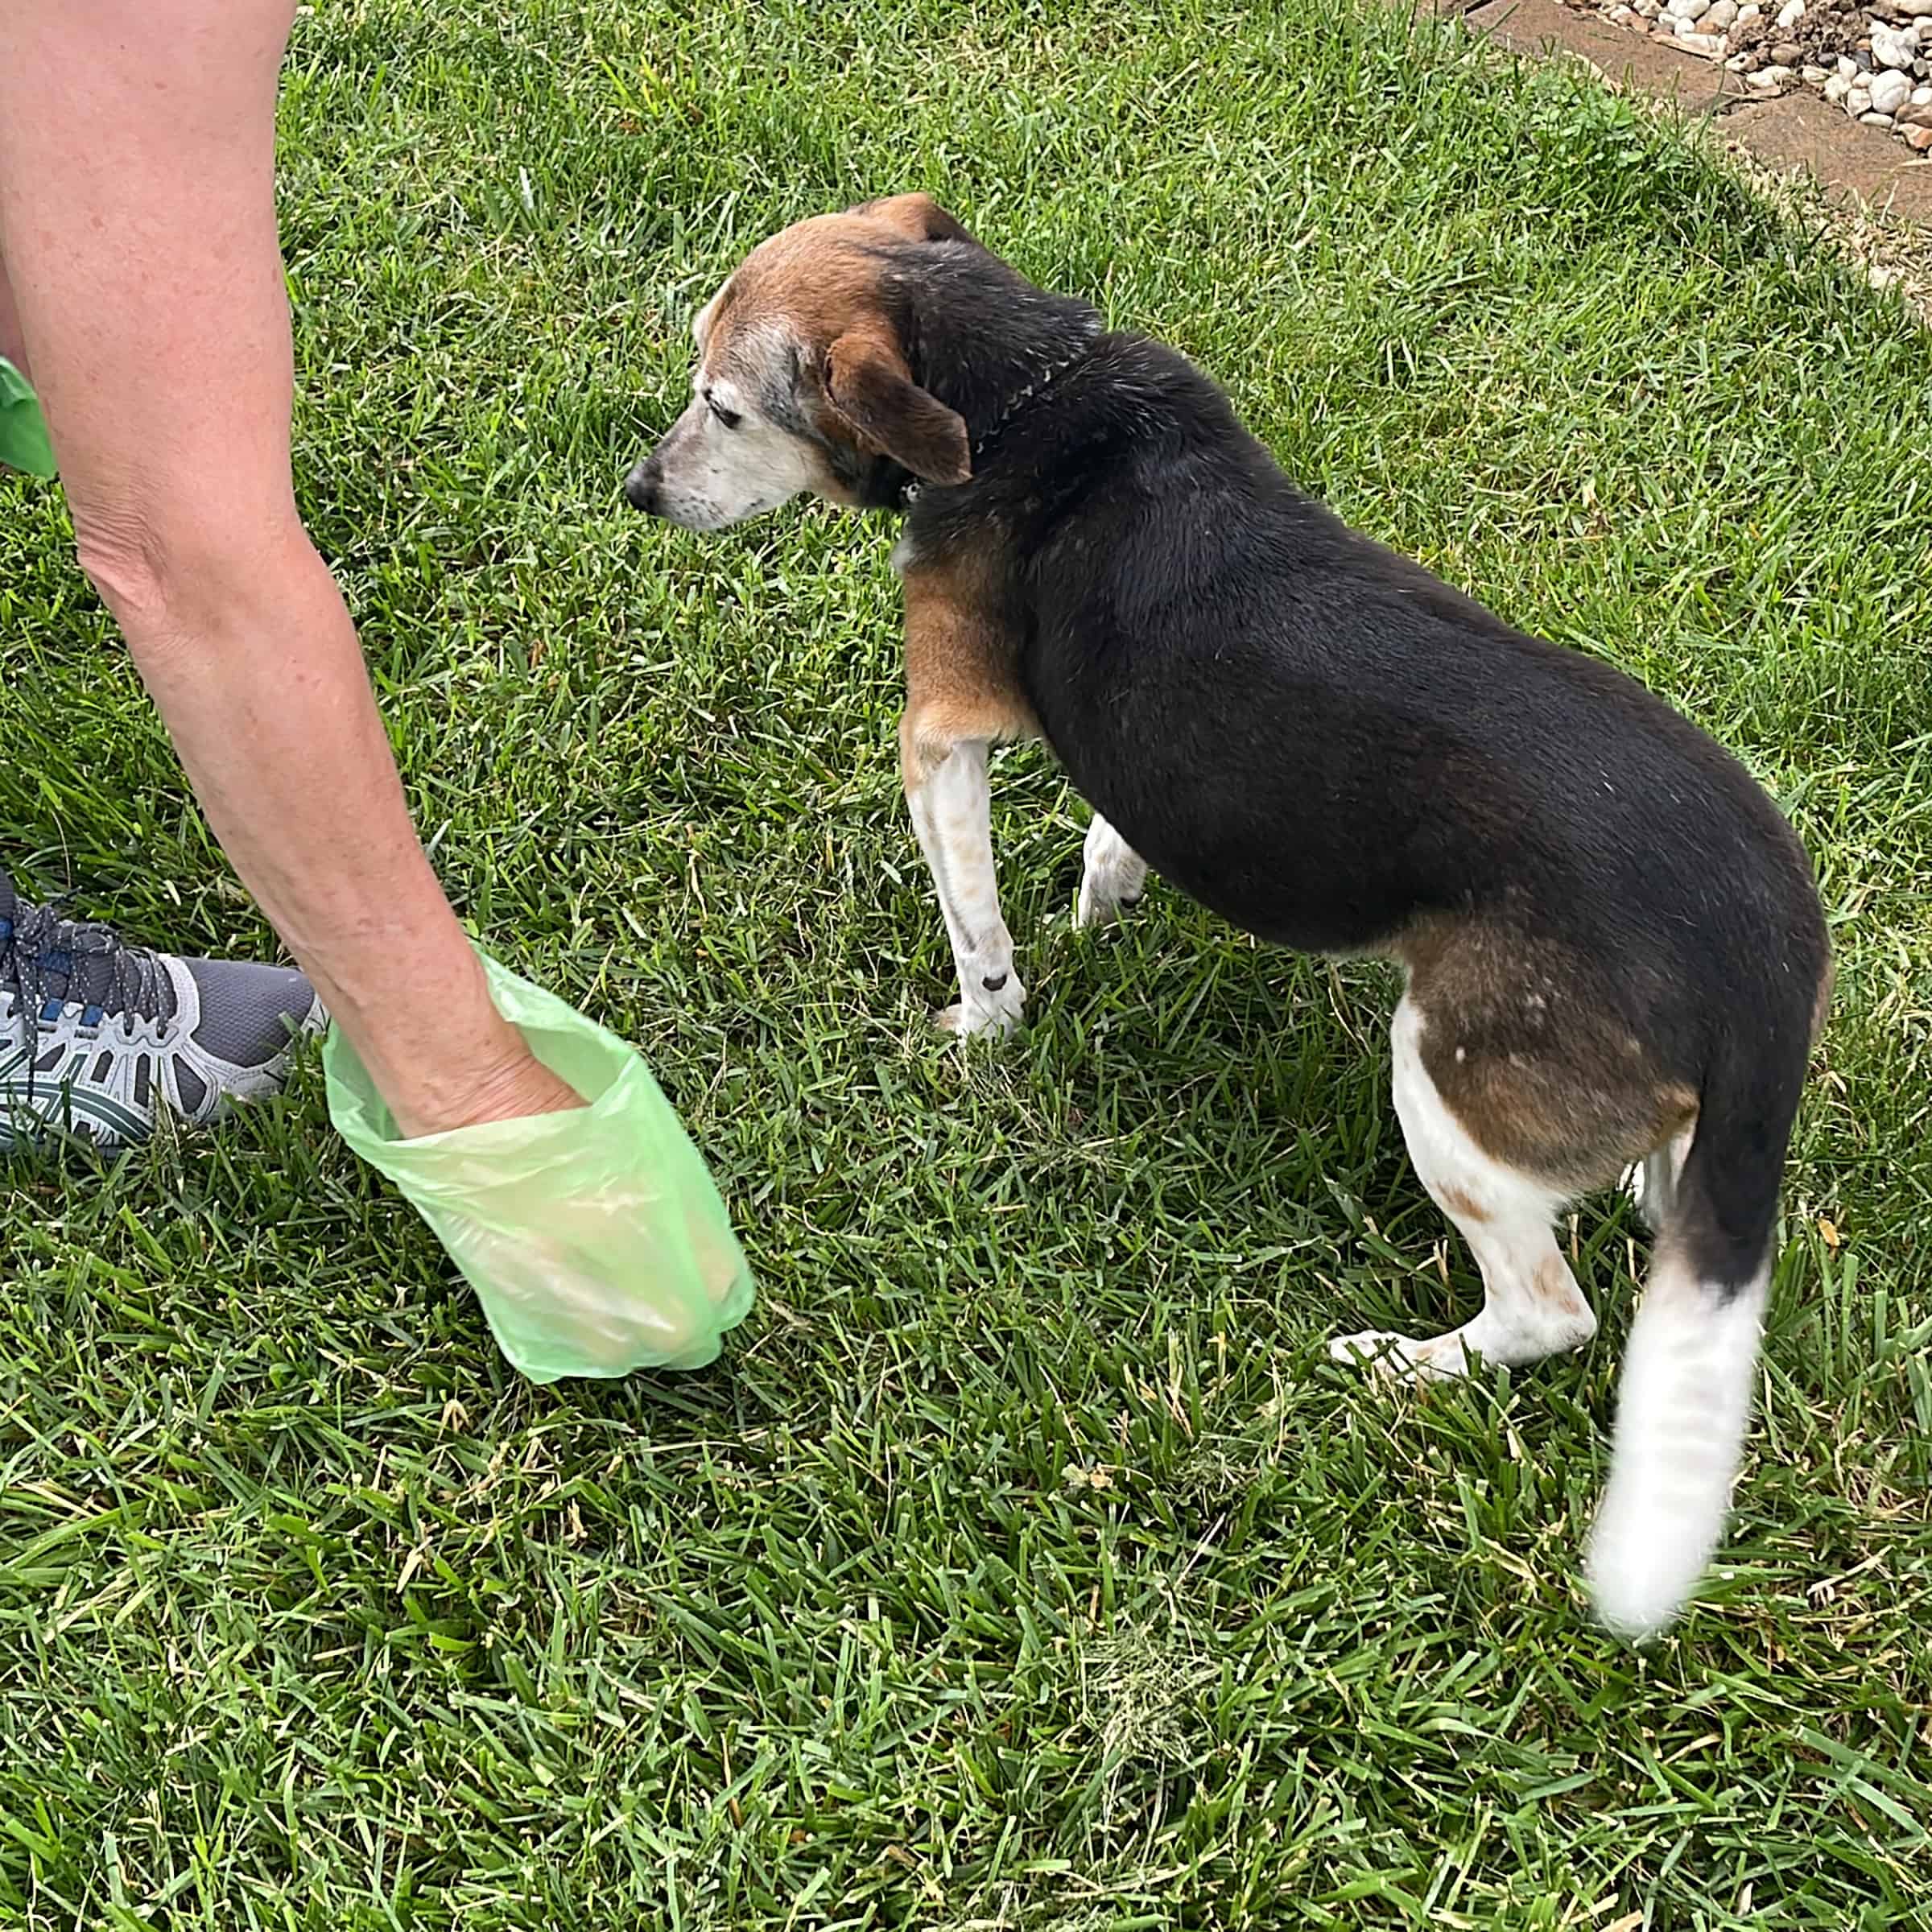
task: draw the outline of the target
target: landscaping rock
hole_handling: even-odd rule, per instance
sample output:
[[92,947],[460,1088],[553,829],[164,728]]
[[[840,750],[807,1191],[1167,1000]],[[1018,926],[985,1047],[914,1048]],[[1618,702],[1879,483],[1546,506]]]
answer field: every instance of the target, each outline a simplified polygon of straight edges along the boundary
[[[1932,133],[1932,114],[1919,119],[1916,109],[1932,106],[1932,24],[1931,0],[1560,0],[1561,5],[1603,23],[1573,47],[1609,72],[1612,64],[1587,36],[1611,27],[1655,42],[1669,52],[1641,56],[1662,76],[1678,54],[1721,65],[1716,101],[1746,94],[1748,114],[1767,114],[1774,103],[1823,95],[1819,106],[1904,141],[1916,129]],[[1478,31],[1521,13],[1525,30],[1537,7],[1555,12],[1555,0],[1482,0],[1467,17]],[[1797,144],[1831,143],[1810,122],[1787,118],[1779,123]],[[1861,195],[1885,177],[1875,156],[1877,171],[1853,167],[1847,180]],[[1470,0],[1432,0],[1436,11],[1462,10]],[[1911,141],[1911,153],[1932,153],[1932,142]],[[1633,56],[1626,72],[1640,69]],[[1907,162],[1895,152],[1894,167]]]
[[1909,72],[1918,56],[1918,40],[1916,33],[1905,33],[1877,24],[1871,33],[1871,51],[1876,62],[1884,68]]
[[1932,126],[1914,125],[1901,130],[1905,142],[1914,151],[1923,152],[1932,148]]

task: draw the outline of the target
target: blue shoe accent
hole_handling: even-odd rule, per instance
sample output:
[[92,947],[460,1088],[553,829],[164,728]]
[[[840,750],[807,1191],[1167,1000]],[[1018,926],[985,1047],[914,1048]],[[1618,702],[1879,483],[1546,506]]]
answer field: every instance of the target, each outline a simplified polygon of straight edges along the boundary
[[127,1145],[148,1137],[161,1109],[193,1122],[213,1120],[233,1104],[279,1090],[295,1036],[324,1023],[320,1005],[306,978],[293,968],[228,960],[190,960],[130,946],[109,927],[62,919],[53,910],[20,901],[6,873],[0,869],[0,1150],[40,1125],[60,1124],[105,1145]]

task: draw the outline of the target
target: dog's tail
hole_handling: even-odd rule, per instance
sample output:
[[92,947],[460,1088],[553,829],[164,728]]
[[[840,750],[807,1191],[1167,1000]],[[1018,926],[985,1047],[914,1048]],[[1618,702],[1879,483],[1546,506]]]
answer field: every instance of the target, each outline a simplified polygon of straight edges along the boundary
[[1740,1001],[1738,1017],[1757,1019],[1748,1039],[1732,1036],[1719,1044],[1704,1084],[1693,1142],[1667,1204],[1652,1270],[1623,1361],[1610,1476],[1592,1538],[1587,1569],[1598,1615],[1609,1628],[1638,1641],[1659,1633],[1682,1609],[1722,1536],[1748,1425],[1761,1324],[1769,1295],[1777,1202],[1785,1150],[1830,976],[1826,968],[1802,1003],[1794,989],[1769,1005]]

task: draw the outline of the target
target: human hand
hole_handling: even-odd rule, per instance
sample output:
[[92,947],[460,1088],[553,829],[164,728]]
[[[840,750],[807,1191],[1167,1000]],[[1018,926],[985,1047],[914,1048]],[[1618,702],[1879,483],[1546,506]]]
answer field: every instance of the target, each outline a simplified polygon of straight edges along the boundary
[[324,1051],[331,1116],[349,1146],[392,1179],[428,1224],[475,1289],[505,1355],[530,1379],[546,1382],[566,1375],[613,1377],[643,1366],[695,1368],[716,1358],[723,1334],[749,1311],[753,1286],[722,1203],[701,1158],[634,1049],[552,995],[485,960],[490,997],[543,1080],[524,1070],[476,1083],[471,1104],[493,1116],[411,1137],[393,1116],[345,1035],[332,1032]]

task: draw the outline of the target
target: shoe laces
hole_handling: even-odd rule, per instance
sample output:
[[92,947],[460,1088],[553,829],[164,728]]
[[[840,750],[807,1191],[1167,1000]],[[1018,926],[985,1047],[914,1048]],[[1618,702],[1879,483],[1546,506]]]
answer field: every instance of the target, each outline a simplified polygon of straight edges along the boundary
[[0,989],[12,992],[15,1012],[21,1018],[31,1096],[40,1028],[58,1017],[58,1009],[70,1003],[99,1014],[98,1024],[115,1020],[130,1042],[147,1030],[164,1030],[176,1012],[173,987],[156,954],[126,943],[109,926],[62,917],[60,902],[42,906],[20,901],[0,873]]

